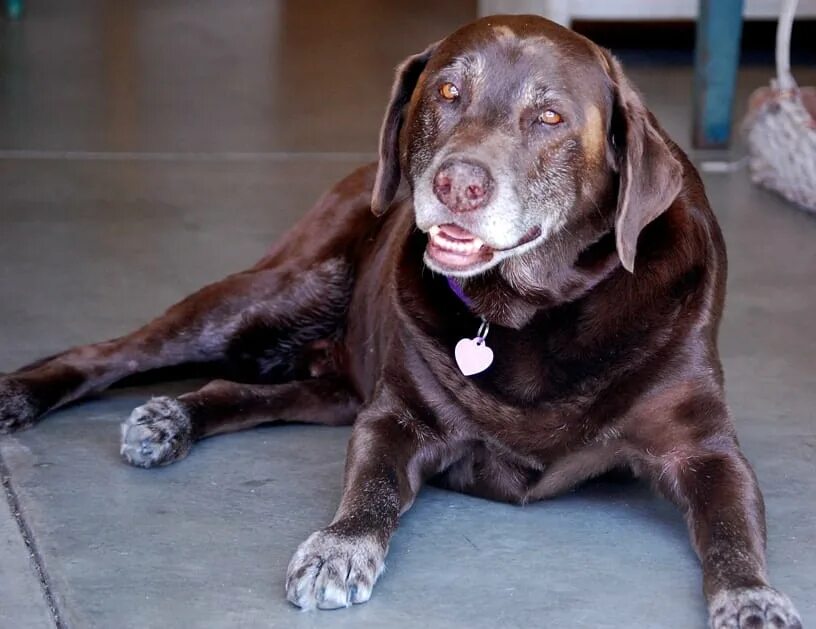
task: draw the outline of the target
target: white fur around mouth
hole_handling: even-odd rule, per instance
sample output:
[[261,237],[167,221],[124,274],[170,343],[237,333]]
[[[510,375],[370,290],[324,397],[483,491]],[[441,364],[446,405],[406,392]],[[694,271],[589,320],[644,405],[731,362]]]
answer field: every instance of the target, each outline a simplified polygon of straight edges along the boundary
[[456,240],[449,237],[441,229],[439,225],[434,225],[429,230],[431,242],[437,247],[444,250],[465,255],[472,254],[478,252],[484,244],[483,240],[475,236],[471,239],[467,240]]

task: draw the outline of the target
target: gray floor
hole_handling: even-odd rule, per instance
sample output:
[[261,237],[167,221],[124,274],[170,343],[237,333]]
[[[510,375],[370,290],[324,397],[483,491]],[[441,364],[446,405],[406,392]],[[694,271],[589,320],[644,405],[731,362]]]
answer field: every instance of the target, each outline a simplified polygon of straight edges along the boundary
[[[330,182],[371,155],[394,63],[474,15],[473,1],[327,2],[134,2],[41,0],[21,25],[0,25],[0,371],[51,352],[127,332],[200,285],[252,263]],[[704,623],[698,568],[678,513],[641,487],[600,483],[555,501],[516,508],[434,490],[423,492],[394,539],[388,569],[369,604],[346,611],[302,614],[283,598],[283,574],[296,544],[331,516],[338,497],[347,430],[297,426],[260,429],[203,442],[181,464],[155,471],[134,470],[118,461],[118,422],[153,393],[184,391],[196,382],[164,386],[123,389],[55,414],[32,431],[0,439],[0,457],[9,506],[0,500],[0,628],[54,627],[46,591],[63,624],[74,627],[602,627],[701,627]],[[746,172],[706,177],[709,194],[725,229],[731,260],[728,303],[721,340],[731,402],[745,449],[757,470],[768,504],[770,569],[775,583],[796,601],[806,622],[816,618],[816,329],[815,325],[816,220],[749,184]],[[685,145],[689,134],[689,67],[632,67],[631,74],[666,127]],[[740,76],[739,102],[768,77],[769,68],[750,68]],[[796,69],[802,84],[816,84],[816,71]]]

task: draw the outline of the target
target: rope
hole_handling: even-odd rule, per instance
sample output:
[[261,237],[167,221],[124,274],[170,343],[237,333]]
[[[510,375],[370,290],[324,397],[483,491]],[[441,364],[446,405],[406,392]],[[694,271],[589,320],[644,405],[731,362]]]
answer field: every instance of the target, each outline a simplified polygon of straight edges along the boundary
[[794,18],[798,2],[798,0],[783,0],[780,16],[777,26],[776,41],[776,63],[778,87],[784,91],[790,90],[795,88],[796,84],[790,70],[790,42]]

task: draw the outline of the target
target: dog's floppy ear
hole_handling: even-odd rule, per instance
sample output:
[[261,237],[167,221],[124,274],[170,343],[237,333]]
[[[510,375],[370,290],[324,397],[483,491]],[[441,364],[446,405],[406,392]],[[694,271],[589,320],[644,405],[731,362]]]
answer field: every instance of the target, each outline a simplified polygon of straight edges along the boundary
[[682,187],[682,166],[672,153],[670,148],[658,130],[651,114],[646,108],[640,96],[624,75],[620,65],[615,58],[603,51],[608,72],[613,84],[614,100],[610,131],[614,163],[619,173],[619,187],[615,226],[617,251],[623,266],[630,272],[634,271],[637,243],[640,232],[671,205]]
[[399,137],[404,118],[405,110],[410,101],[420,76],[437,45],[436,42],[420,53],[410,56],[401,63],[398,68],[380,134],[378,167],[372,195],[371,207],[374,214],[380,216],[386,211],[393,200],[400,183],[401,175],[399,149]]

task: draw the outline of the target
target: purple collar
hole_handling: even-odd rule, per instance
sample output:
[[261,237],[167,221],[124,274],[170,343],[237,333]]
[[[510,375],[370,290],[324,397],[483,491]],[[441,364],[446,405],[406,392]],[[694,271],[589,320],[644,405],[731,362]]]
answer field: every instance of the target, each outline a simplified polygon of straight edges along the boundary
[[463,289],[460,283],[454,277],[446,276],[447,283],[452,291],[467,308],[472,309],[473,303],[471,299],[465,294]]

